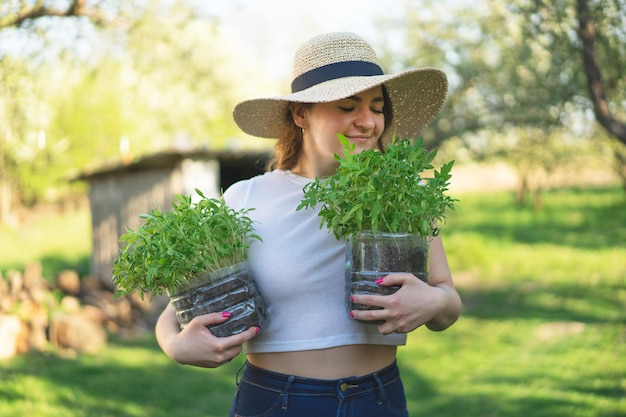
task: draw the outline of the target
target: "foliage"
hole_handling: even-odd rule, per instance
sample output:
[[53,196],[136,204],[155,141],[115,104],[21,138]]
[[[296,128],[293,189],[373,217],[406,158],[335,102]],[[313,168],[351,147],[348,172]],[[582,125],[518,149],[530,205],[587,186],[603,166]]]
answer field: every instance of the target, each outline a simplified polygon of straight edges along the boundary
[[445,220],[446,209],[454,209],[455,200],[446,194],[451,176],[450,172],[454,161],[443,164],[439,171],[434,170],[431,178],[423,177],[424,171],[433,169],[432,162],[436,155],[436,151],[429,152],[424,148],[421,138],[415,145],[408,139],[395,138],[383,153],[373,149],[355,153],[355,145],[351,144],[344,135],[338,135],[344,147],[344,156],[334,155],[339,164],[336,174],[317,179],[305,186],[303,199],[297,210],[314,207],[321,202],[321,226],[325,224],[334,233],[337,238],[351,236],[362,230],[371,230],[375,233],[380,232],[401,232],[418,234],[424,236],[436,236],[439,232],[437,221]]
[[[581,42],[578,33],[576,3],[561,0],[529,1],[480,0],[474,3],[428,0],[423,4],[431,13],[415,9],[409,0],[404,3],[403,25],[394,25],[404,31],[407,47],[398,52],[405,67],[434,66],[445,70],[451,81],[451,94],[437,121],[424,134],[429,147],[451,139],[463,142],[474,158],[479,160],[504,157],[518,166],[534,164],[524,159],[527,153],[519,150],[528,139],[522,135],[515,142],[507,139],[521,132],[538,132],[546,140],[532,139],[543,142],[542,149],[554,154],[553,163],[563,166],[571,161],[571,154],[558,152],[572,137],[600,142],[593,130],[594,120],[581,54]],[[617,120],[626,116],[624,64],[626,60],[626,27],[624,19],[625,0],[589,2],[591,14],[597,30],[596,49],[608,106]],[[519,181],[521,192],[526,178],[521,177]],[[507,147],[497,145],[508,142]]]
[[127,35],[126,47],[132,68],[129,75],[134,82],[127,86],[141,112],[150,116],[142,121],[153,137],[166,136],[160,141],[169,144],[174,136],[184,137],[190,142],[197,144],[209,143],[216,148],[225,146],[228,139],[239,136],[239,130],[233,121],[231,112],[239,98],[243,95],[241,91],[249,82],[249,78],[245,79],[239,63],[234,62],[232,49],[227,40],[220,37],[217,22],[208,18],[195,17],[191,11],[183,6],[173,8],[164,14],[157,10],[149,12],[133,26]]
[[[53,138],[64,138],[71,150],[55,162],[66,167],[76,167],[74,173],[115,160],[120,154],[120,141],[122,137],[137,137],[143,133],[139,128],[141,122],[137,121],[139,115],[136,109],[129,109],[125,103],[131,100],[128,83],[124,81],[124,65],[108,60],[103,60],[98,71],[85,68],[77,73],[72,83],[68,81],[66,89],[56,98],[54,116],[48,127],[49,136]],[[68,70],[63,67],[58,70],[63,72]],[[69,176],[66,168],[65,175]]]
[[143,298],[145,294],[153,295],[161,294],[165,291],[173,291],[200,274],[214,271],[243,261],[247,258],[248,238],[261,239],[252,233],[252,222],[246,215],[251,209],[237,211],[228,207],[223,199],[208,198],[199,190],[195,190],[201,199],[193,204],[191,196],[177,195],[172,203],[173,210],[165,211],[155,208],[150,213],[140,215],[146,222],[134,230],[128,228],[119,240],[126,243],[114,263],[113,274],[113,281],[118,288],[118,294],[136,292]]
[[122,2],[118,0],[91,0],[89,3],[84,0],[71,0],[63,2],[59,2],[52,0],[39,0],[35,2],[31,1],[30,2],[14,0],[4,0],[4,4],[0,11],[0,29],[13,26],[20,27],[29,24],[38,19],[42,19],[47,17],[66,18],[77,17],[85,17],[99,25],[110,23],[113,21],[113,11],[117,11],[122,8]]
[[[423,5],[430,13],[414,8],[412,2],[406,0],[402,26],[407,46],[398,54],[405,67],[432,66],[443,68],[450,77],[452,93],[436,124],[431,125],[438,142],[455,135],[464,136],[469,132],[489,128],[501,131],[511,126],[536,128],[546,130],[561,126],[575,133],[571,119],[592,122],[588,89],[582,64],[575,2],[552,0],[539,2],[529,1],[480,0],[472,3],[449,1],[427,0]],[[609,105],[618,117],[623,117],[626,111],[623,104],[626,80],[623,76],[626,59],[626,26],[624,22],[624,0],[589,2],[598,37],[596,45]]]
[[[11,192],[9,214],[14,217],[20,207],[62,200],[77,189],[68,186],[68,179],[83,171],[119,160],[122,143],[128,143],[130,150],[122,156],[127,159],[171,147],[207,146],[217,149],[226,147],[239,133],[230,111],[252,82],[257,88],[261,80],[247,75],[249,69],[234,62],[234,50],[218,29],[220,23],[211,17],[194,14],[190,5],[181,0],[165,3],[155,0],[140,3],[98,0],[87,5],[89,10],[97,10],[112,17],[111,25],[98,26],[84,17],[39,17],[25,21],[19,28],[0,28],[0,182],[9,187]],[[30,7],[29,2],[12,1],[0,7],[0,18],[13,16],[20,7]],[[62,8],[70,3],[45,0],[32,5],[33,9],[41,7],[47,10]]]

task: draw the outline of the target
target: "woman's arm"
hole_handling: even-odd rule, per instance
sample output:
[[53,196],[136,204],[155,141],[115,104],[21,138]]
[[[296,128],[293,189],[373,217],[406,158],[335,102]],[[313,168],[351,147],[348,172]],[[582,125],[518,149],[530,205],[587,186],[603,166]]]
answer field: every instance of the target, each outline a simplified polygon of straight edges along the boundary
[[206,326],[222,323],[229,319],[217,312],[196,317],[181,330],[173,307],[169,303],[157,321],[155,332],[158,344],[166,355],[176,362],[182,364],[208,368],[214,368],[230,361],[240,353],[243,343],[255,336],[259,329],[254,327],[235,335],[227,337],[215,337]]
[[444,330],[453,324],[459,317],[461,312],[462,302],[460,297],[455,289],[442,240],[440,236],[433,238],[430,244],[429,285],[435,288],[442,290],[441,297],[441,306],[437,309],[438,313],[432,319],[425,323],[430,330],[439,331]]

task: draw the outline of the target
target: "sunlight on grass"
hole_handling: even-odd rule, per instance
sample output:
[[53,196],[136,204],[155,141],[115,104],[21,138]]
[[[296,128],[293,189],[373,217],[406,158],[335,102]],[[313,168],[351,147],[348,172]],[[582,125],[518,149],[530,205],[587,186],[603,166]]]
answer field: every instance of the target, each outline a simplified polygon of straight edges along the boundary
[[515,206],[512,193],[502,193],[487,195],[482,194],[463,196],[457,211],[452,213],[442,232],[453,271],[470,271],[480,269],[480,279],[488,281],[537,279],[551,282],[626,285],[625,261],[626,247],[626,204],[624,194],[619,188],[603,190],[590,190],[588,195],[579,190],[560,191],[546,193],[543,211],[536,211],[532,208]]
[[420,330],[410,335],[408,345],[400,350],[399,359],[407,387],[409,402],[418,415],[462,415],[485,416],[497,415],[534,416],[605,416],[626,412],[626,400],[623,396],[626,371],[626,366],[619,358],[626,352],[623,347],[614,350],[606,347],[616,346],[617,340],[609,336],[612,326],[541,322],[521,320],[486,321],[463,317],[454,327],[443,333],[436,333]]
[[[591,250],[543,243],[535,244],[527,244],[509,243],[505,245],[501,242],[487,242],[485,238],[460,233],[444,238],[452,269],[462,271],[480,268],[485,280],[502,280],[533,279],[567,283],[584,282],[584,283],[625,284],[624,267],[624,259],[626,248],[600,248]],[[511,256],[512,251],[515,255]]]

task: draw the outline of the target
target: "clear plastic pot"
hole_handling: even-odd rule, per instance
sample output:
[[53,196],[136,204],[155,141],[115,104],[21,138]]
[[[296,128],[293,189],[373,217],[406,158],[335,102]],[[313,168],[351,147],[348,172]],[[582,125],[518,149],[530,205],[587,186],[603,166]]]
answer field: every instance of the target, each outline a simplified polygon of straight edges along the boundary
[[[428,238],[418,235],[403,233],[373,233],[369,231],[362,231],[346,242],[346,294],[348,310],[370,310],[380,308],[351,302],[350,297],[355,294],[390,295],[397,291],[400,287],[392,286],[382,286],[375,283],[377,279],[393,273],[411,273],[425,282],[428,282],[428,262],[429,242]],[[381,324],[381,321],[362,321],[371,324]]]
[[266,307],[254,281],[252,272],[247,261],[202,275],[190,282],[186,287],[169,294],[170,299],[181,327],[185,327],[194,317],[205,314],[217,312],[228,312],[232,315],[226,322],[208,327],[215,336],[224,337],[240,333],[251,327],[264,327],[268,319]]

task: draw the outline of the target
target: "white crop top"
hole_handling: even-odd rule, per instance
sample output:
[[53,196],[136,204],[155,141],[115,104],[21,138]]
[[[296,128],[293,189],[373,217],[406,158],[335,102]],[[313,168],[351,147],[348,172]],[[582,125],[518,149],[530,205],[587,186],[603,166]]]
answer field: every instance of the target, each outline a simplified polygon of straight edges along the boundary
[[247,214],[254,222],[255,231],[264,241],[252,240],[249,255],[250,264],[260,292],[266,303],[269,319],[265,328],[244,346],[245,353],[279,352],[318,349],[354,344],[402,345],[406,343],[406,334],[380,335],[376,325],[360,323],[349,317],[345,299],[345,245],[343,241],[338,241],[327,228],[320,229],[320,218],[317,210],[308,209],[296,210],[303,196],[302,187],[312,180],[294,174],[289,171],[276,170],[234,184],[223,194],[227,203],[232,209],[255,208]]

